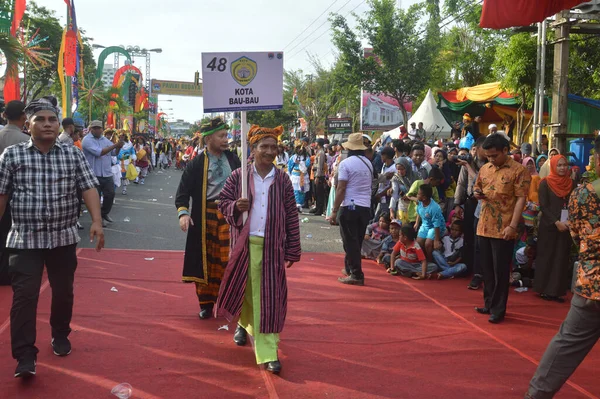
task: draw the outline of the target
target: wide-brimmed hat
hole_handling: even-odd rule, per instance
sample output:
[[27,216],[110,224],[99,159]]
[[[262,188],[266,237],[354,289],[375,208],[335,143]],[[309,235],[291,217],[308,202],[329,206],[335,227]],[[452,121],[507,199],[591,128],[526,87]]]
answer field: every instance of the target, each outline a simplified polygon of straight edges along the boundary
[[363,140],[363,135],[360,133],[353,133],[348,136],[348,141],[342,144],[343,147],[348,150],[365,150],[368,148],[364,145]]

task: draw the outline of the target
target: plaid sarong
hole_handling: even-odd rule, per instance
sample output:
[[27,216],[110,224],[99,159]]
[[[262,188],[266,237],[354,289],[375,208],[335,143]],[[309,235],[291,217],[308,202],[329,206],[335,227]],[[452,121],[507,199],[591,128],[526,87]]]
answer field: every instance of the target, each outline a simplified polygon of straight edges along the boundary
[[206,202],[206,240],[207,278],[208,284],[196,282],[196,290],[200,305],[207,304],[213,304],[216,302],[222,278],[229,259],[229,227],[220,211],[218,210],[216,202]]

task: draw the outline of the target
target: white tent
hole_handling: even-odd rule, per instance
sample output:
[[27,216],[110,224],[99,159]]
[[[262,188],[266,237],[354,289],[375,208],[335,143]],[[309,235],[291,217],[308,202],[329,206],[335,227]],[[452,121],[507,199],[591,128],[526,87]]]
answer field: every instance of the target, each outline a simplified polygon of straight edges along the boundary
[[428,92],[422,103],[409,120],[407,126],[407,130],[410,130],[410,125],[413,121],[417,126],[419,122],[423,122],[423,127],[427,134],[426,139],[435,138],[433,139],[450,137],[451,131],[451,127],[445,119],[440,111],[437,107],[437,103],[430,89]]

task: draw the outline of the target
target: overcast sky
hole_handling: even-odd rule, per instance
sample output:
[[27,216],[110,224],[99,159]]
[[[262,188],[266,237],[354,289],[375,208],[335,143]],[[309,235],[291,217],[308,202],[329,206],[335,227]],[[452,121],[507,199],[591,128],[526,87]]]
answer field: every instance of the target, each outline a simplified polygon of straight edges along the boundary
[[[327,20],[328,14],[333,11],[345,15],[354,9],[358,13],[363,12],[368,8],[364,0],[254,0],[164,0],[75,0],[78,24],[94,42],[105,46],[118,45],[137,45],[143,48],[163,48],[162,54],[152,54],[151,77],[155,79],[193,81],[194,72],[201,69],[201,52],[266,51],[284,51],[285,68],[310,70],[307,51],[323,60],[324,65],[332,63],[335,55]],[[171,99],[172,103],[159,101],[159,105],[173,119],[182,119],[192,122],[202,118],[202,98],[161,96],[160,100]],[[66,22],[66,5],[63,0],[35,0],[39,4],[56,11],[59,18]],[[402,0],[401,7],[407,7],[417,0]],[[139,58],[136,65],[144,72],[144,60]],[[301,35],[304,30],[324,11],[323,15]],[[94,54],[98,57],[100,50],[96,50]],[[106,60],[112,63],[112,56]]]

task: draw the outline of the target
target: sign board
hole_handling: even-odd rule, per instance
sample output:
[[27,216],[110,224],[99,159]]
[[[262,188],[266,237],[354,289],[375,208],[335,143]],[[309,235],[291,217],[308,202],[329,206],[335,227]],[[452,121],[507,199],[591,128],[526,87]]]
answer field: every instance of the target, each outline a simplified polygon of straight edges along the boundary
[[185,96],[202,97],[203,93],[203,89],[202,84],[197,85],[191,82],[171,81],[151,79],[151,90],[152,94],[172,95]]
[[204,89],[204,113],[282,109],[283,105],[283,52],[240,52],[238,53],[202,53],[202,74]]
[[328,134],[347,134],[352,133],[352,118],[327,118],[326,121],[326,129]]

